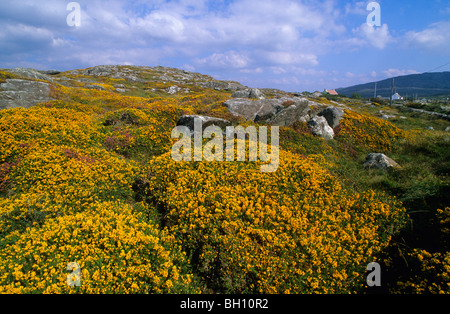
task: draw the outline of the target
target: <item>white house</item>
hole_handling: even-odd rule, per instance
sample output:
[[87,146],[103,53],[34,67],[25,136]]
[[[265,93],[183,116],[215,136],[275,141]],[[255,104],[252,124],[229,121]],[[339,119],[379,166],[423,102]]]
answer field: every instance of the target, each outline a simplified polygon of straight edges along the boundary
[[404,98],[397,93],[396,93],[392,96],[392,100],[403,100]]

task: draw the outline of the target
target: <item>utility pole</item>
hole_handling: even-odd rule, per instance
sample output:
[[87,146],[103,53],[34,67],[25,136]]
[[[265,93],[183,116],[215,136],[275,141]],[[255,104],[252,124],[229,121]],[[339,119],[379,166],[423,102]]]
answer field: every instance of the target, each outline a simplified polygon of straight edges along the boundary
[[393,96],[394,86],[394,77],[392,80],[391,89],[390,104],[391,107],[392,105]]
[[376,96],[377,92],[377,82],[375,82],[375,89],[374,94],[374,98],[377,98],[377,94]]

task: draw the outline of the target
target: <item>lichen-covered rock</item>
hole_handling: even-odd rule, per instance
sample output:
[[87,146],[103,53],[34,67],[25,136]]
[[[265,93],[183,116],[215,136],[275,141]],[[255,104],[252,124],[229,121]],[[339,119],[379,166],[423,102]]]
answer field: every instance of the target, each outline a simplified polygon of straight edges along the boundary
[[250,89],[240,90],[233,93],[232,96],[234,98],[241,98],[260,99],[264,99],[266,98],[263,92],[256,88],[252,88]]
[[235,98],[233,99],[227,100],[224,104],[232,114],[238,115],[244,117],[248,121],[258,121],[267,120],[272,118],[279,112],[283,109],[282,103],[279,99],[275,99],[253,100],[246,98]]
[[5,109],[19,107],[29,108],[39,103],[47,102],[53,99],[50,95],[50,84],[45,82],[27,80],[17,79],[7,79],[5,83],[0,84],[0,109]]
[[366,158],[365,162],[363,166],[366,169],[377,169],[388,170],[394,168],[400,168],[399,164],[390,158],[385,155],[381,153],[370,153]]
[[333,139],[335,134],[333,130],[328,124],[327,120],[323,117],[319,116],[314,116],[308,123],[308,125],[314,135],[321,137],[327,140],[329,140]]
[[339,125],[340,122],[344,116],[344,110],[333,106],[331,106],[322,110],[318,115],[321,116],[325,117],[328,123],[331,128],[334,128]]

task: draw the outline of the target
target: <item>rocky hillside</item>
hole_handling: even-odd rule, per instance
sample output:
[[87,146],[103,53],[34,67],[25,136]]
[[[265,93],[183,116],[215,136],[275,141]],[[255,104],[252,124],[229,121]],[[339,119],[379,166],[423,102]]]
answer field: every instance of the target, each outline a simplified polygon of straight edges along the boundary
[[[362,100],[341,98],[337,101],[325,96],[252,88],[230,81],[219,81],[209,76],[166,67],[99,66],[91,68],[64,72],[27,69],[3,69],[0,75],[0,292],[27,293],[300,293],[448,293],[450,258],[448,249],[449,229],[449,122],[440,116],[412,110],[407,106],[390,107]],[[260,172],[261,161],[210,162],[206,161],[176,162],[171,156],[173,127],[181,125],[193,129],[194,118],[200,118],[205,126],[279,126],[280,164],[276,173]],[[381,263],[384,284],[378,288],[367,288],[367,264],[375,261]]]

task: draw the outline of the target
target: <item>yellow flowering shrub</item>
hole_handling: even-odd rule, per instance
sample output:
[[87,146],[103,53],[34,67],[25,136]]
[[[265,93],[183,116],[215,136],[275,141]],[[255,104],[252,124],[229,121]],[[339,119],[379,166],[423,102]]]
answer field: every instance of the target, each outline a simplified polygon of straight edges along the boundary
[[58,145],[70,145],[76,147],[87,148],[100,142],[101,135],[94,124],[95,119],[91,116],[71,109],[59,109],[51,108],[33,107],[28,109],[19,108],[4,110],[0,110],[0,162],[13,161],[21,157],[25,154],[35,149],[39,146]]
[[333,176],[312,160],[301,158],[297,155],[281,151],[280,166],[276,173],[261,173],[258,163],[234,162],[174,162],[168,154],[157,157],[150,162],[143,174],[143,179],[148,181],[147,195],[154,203],[163,217],[161,223],[167,230],[181,241],[196,270],[212,291],[239,293],[285,293],[339,293],[355,291],[365,283],[364,272],[367,265],[388,243],[391,236],[404,222],[404,209],[394,200],[370,191],[360,194],[345,189]]
[[336,139],[351,146],[354,149],[360,148],[369,151],[384,153],[389,152],[392,148],[393,143],[398,139],[406,137],[406,133],[389,122],[382,119],[358,113],[352,110],[345,110],[345,115],[340,124],[335,130],[336,132]]
[[446,207],[444,210],[438,209],[437,216],[439,223],[443,246],[441,251],[431,252],[421,248],[415,248],[405,254],[408,262],[408,266],[407,275],[400,278],[395,288],[394,293],[423,294],[450,294],[450,253],[448,250],[450,215],[450,207]]
[[126,96],[110,91],[106,90],[105,91],[92,89],[79,88],[56,85],[52,91],[53,98],[70,103],[77,103],[92,106],[100,113],[104,113],[110,110],[115,110],[124,108],[139,104],[148,103],[148,99],[140,97]]
[[[48,220],[40,227],[29,227],[22,233],[15,231],[0,241],[0,293],[192,293],[196,291],[192,284],[192,276],[184,272],[185,257],[172,235],[158,229],[156,225],[146,222],[144,216],[133,211],[132,207],[119,201],[113,202],[96,202],[85,208],[83,212],[70,215],[62,215]],[[77,263],[80,268],[80,286],[69,286],[66,278],[72,274],[65,269],[71,263]]]
[[106,137],[103,143],[106,148],[126,156],[135,155],[144,153],[151,156],[161,154],[170,150],[171,146],[171,133],[172,129],[176,124],[181,114],[179,109],[172,105],[161,106],[152,104],[147,107],[119,109],[111,112],[107,115],[104,123],[107,127]]
[[450,252],[439,253],[430,253],[422,249],[415,249],[410,253],[408,253],[407,257],[411,271],[411,277],[404,281],[397,282],[396,293],[421,294],[450,294]]
[[[169,154],[172,146],[171,132],[181,114],[200,114],[223,118],[246,127],[255,124],[232,115],[222,103],[231,97],[231,92],[202,88],[193,84],[177,84],[190,90],[171,95],[165,90],[174,84],[155,81],[147,82],[95,77],[96,82],[107,90],[87,89],[77,78],[94,79],[90,76],[72,75],[66,73],[70,87],[52,83],[51,95],[54,100],[26,109],[20,108],[0,110],[0,293],[191,293],[204,292],[247,293],[359,293],[366,284],[366,266],[379,258],[393,236],[406,222],[405,208],[394,198],[371,190],[362,192],[344,184],[329,171],[346,157],[339,154],[344,147],[356,155],[368,151],[389,151],[396,140],[407,136],[404,132],[384,120],[349,111],[336,129],[336,141],[327,141],[313,136],[304,122],[290,127],[280,127],[280,165],[275,173],[261,173],[261,162],[174,162]],[[399,280],[399,291],[435,293],[448,292],[449,253],[418,249],[406,254],[418,275]],[[438,211],[443,235],[448,236],[449,209]],[[72,262],[80,266],[80,286],[69,286],[67,279],[78,277],[68,267]],[[114,92],[114,84],[126,84],[126,95]],[[0,70],[0,81],[14,76]],[[149,71],[146,78],[154,77]]]
[[450,207],[446,207],[444,210],[439,209],[437,210],[438,218],[441,226],[441,230],[444,237],[445,236],[448,242],[448,236],[450,236]]
[[81,150],[62,146],[34,150],[21,159],[8,176],[8,180],[14,182],[10,192],[11,196],[0,200],[0,234],[6,234],[15,230],[20,230],[36,222],[40,222],[47,216],[53,216],[82,211],[85,206],[97,201],[121,198],[128,199],[132,198],[132,192],[131,188],[134,174],[138,171],[136,167],[100,149]]

